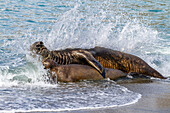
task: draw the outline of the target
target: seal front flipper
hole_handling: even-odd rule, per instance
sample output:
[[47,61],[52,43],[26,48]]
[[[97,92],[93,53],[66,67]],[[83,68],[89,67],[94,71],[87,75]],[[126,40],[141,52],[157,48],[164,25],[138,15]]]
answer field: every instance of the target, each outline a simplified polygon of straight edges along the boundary
[[105,72],[103,66],[94,58],[90,52],[84,50],[80,50],[78,51],[73,51],[73,54],[75,54],[79,57],[79,61],[80,60],[84,59],[88,65],[92,66],[94,68],[101,74],[104,79],[105,77]]
[[104,79],[105,77],[105,69],[103,67],[97,60],[93,59],[86,59],[89,64],[93,67],[101,74]]

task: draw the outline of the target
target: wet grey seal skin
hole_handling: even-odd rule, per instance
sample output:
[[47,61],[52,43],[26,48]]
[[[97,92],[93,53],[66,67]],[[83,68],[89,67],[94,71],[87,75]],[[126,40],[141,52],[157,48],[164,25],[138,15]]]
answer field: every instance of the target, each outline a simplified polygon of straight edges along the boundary
[[[50,59],[47,59],[42,62],[45,67],[45,69],[50,69],[50,76],[55,84],[57,81],[64,82],[72,82],[84,80],[99,80],[103,79],[103,78],[98,71],[91,67],[90,66],[77,64],[61,65],[57,64],[57,63]],[[115,80],[122,77],[126,77],[127,75],[127,74],[122,72],[122,71],[114,69],[105,68],[105,74],[106,78],[108,78],[112,80]]]
[[102,47],[96,47],[94,48],[88,49],[84,49],[90,52],[94,57],[97,60],[103,65],[103,67],[107,68],[111,68],[120,70],[127,73],[138,74],[142,74],[153,77],[164,79],[167,79],[164,77],[157,71],[148,65],[145,61],[138,57],[130,54],[125,53],[118,51],[117,51]]
[[31,45],[30,49],[32,52],[42,56],[44,60],[45,59],[51,59],[58,63],[59,64],[65,65],[68,64],[79,64],[88,65],[96,69],[103,77],[104,79],[105,77],[105,71],[103,67],[91,54],[91,53],[85,50],[81,49],[70,49],[50,51],[44,46],[43,42],[39,41],[41,42],[35,42],[35,43]]

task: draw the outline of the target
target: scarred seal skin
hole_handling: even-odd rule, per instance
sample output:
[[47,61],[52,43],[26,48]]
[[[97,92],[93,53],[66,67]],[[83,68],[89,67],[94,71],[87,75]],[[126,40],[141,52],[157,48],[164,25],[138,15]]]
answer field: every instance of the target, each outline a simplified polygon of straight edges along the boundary
[[42,56],[44,61],[44,59],[51,59],[58,63],[59,64],[65,65],[70,64],[77,64],[88,65],[92,67],[98,71],[103,77],[104,79],[105,77],[105,71],[102,65],[93,57],[91,53],[85,50],[81,49],[70,49],[50,51],[45,47],[43,42],[39,41],[41,42],[35,42],[35,43],[31,45],[30,49],[32,52]]
[[96,48],[86,49],[86,50],[90,52],[94,57],[97,60],[104,66],[102,67],[108,68],[117,69],[127,73],[130,73],[141,74],[153,77],[164,79],[167,79],[164,77],[157,71],[148,65],[145,61],[138,57],[133,55],[110,49],[102,47],[94,47]]
[[[74,82],[84,80],[102,80],[103,78],[98,71],[91,67],[90,66],[77,64],[61,65],[57,64],[56,62],[50,59],[47,59],[43,61],[43,65],[45,66],[45,69],[49,69],[50,71],[50,78],[52,78],[52,81],[55,83],[59,81],[62,82]],[[126,77],[127,75],[127,74],[119,70],[113,69],[105,68],[105,72],[106,78],[108,78],[112,80],[115,80],[122,77]]]

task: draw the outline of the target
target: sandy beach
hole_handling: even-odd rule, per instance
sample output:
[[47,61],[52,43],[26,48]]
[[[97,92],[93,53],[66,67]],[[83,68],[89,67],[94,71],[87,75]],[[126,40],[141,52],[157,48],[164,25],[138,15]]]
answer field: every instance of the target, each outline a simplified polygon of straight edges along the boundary
[[[92,109],[80,110],[64,111],[56,112],[59,113],[170,113],[170,82],[150,80],[146,79],[148,80],[134,80],[123,82],[119,82],[117,83],[125,87],[134,92],[136,92],[142,94],[142,98],[137,102],[134,104],[129,105],[120,107],[107,108],[99,109]],[[47,112],[49,113],[49,111],[44,111],[42,112]],[[51,110],[50,112],[52,112]]]

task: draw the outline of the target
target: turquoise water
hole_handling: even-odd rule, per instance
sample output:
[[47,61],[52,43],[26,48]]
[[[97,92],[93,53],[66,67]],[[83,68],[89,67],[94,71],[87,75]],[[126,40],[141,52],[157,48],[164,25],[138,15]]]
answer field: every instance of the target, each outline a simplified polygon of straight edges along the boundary
[[[125,105],[136,102],[141,95],[130,91],[109,81],[105,82],[108,90],[103,90],[101,84],[88,92],[87,89],[97,83],[86,82],[71,84],[72,88],[70,94],[68,88],[71,85],[67,83],[64,89],[63,84],[51,85],[47,83],[45,78],[46,70],[44,70],[42,65],[37,58],[31,57],[29,49],[30,45],[36,41],[43,41],[48,48],[52,50],[56,49],[73,48],[79,47],[80,48],[89,48],[97,46],[101,46],[133,54],[138,56],[145,60],[149,64],[165,76],[170,77],[170,23],[170,2],[166,0],[94,0],[29,0],[7,0],[3,1],[0,1],[0,92],[0,110],[17,110],[52,109],[56,110],[63,109],[75,109],[114,106]],[[105,95],[108,93],[108,99],[102,96],[93,103],[99,103],[97,104],[89,103],[87,96],[92,95],[91,98],[98,98],[98,96],[94,96],[95,91]],[[66,94],[62,98],[61,104],[58,100],[53,100],[56,104],[52,104],[52,97],[56,97],[60,98],[62,94],[56,92],[64,90]],[[81,92],[84,96],[81,101],[77,101],[77,97],[81,95]],[[82,86],[85,88],[84,93],[81,89],[81,84],[85,84]],[[46,107],[42,106],[41,103],[45,103]],[[62,105],[57,107],[56,103]],[[106,104],[101,102],[105,100]],[[120,93],[121,97],[125,100],[120,99]],[[37,96],[42,98],[38,99],[37,100]],[[124,93],[118,92],[120,91],[124,91]],[[75,104],[71,104],[70,100]],[[76,90],[77,94],[73,91]],[[47,91],[52,93],[46,93]]]

